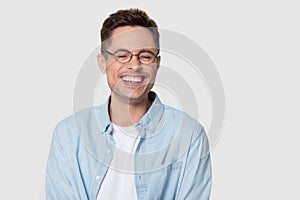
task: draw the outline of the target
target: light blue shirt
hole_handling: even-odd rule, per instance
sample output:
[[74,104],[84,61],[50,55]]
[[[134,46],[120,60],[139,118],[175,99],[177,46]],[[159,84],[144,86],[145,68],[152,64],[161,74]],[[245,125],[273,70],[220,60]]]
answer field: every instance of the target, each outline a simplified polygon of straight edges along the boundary
[[[134,156],[134,168],[137,198],[140,200],[181,200],[185,199],[198,200],[208,200],[210,195],[211,187],[211,167],[208,140],[202,125],[185,113],[163,104],[161,102],[154,92],[149,92],[149,99],[153,101],[152,106],[142,118],[135,126],[141,138],[136,149]],[[110,99],[108,99],[105,104],[77,112],[62,121],[56,126],[54,131],[49,155],[47,164],[46,181],[46,192],[47,200],[96,200],[99,189],[112,160],[115,151],[119,151],[120,159],[127,154],[114,147],[115,143],[111,134],[112,130],[112,125],[109,116],[108,110]],[[124,171],[129,170],[121,164],[113,167]],[[111,188],[112,192],[118,192]]]

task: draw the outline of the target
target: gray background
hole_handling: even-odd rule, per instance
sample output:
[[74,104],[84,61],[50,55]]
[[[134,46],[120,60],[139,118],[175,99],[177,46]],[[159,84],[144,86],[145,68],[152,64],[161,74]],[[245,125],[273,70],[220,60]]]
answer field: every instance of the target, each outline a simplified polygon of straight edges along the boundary
[[[1,192],[0,199],[44,199],[44,185],[45,167],[53,128],[58,121],[71,114],[73,109],[72,105],[74,84],[82,63],[98,44],[98,32],[103,19],[110,13],[120,8],[137,7],[145,9],[158,23],[161,28],[177,31],[191,38],[203,47],[214,62],[222,78],[226,96],[226,119],[221,138],[212,152],[213,170],[213,179],[212,200],[226,199],[230,200],[251,199],[300,199],[299,189],[300,181],[300,163],[299,159],[300,145],[300,97],[299,90],[300,14],[300,4],[296,1],[246,0],[182,1],[124,1],[120,2],[90,1],[22,1],[0,2],[1,37],[0,42],[1,59],[0,84],[1,93],[0,104],[1,135],[0,146],[1,167],[0,174]],[[205,126],[209,126],[209,120],[203,122]],[[210,113],[209,109],[204,112]]]

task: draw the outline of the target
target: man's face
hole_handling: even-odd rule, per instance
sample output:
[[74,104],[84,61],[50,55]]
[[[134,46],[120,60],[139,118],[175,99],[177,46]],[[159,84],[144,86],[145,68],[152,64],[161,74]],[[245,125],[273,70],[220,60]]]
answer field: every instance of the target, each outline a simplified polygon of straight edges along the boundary
[[[131,52],[133,55],[128,63],[121,63],[116,60],[114,56],[108,53],[105,55],[99,55],[98,58],[99,64],[103,73],[106,73],[109,86],[111,90],[112,98],[117,98],[128,103],[140,103],[147,101],[148,93],[151,89],[153,87],[160,61],[160,57],[154,59],[153,63],[147,64],[143,64],[136,55],[140,54],[140,59],[143,59],[143,55],[147,56],[147,52],[156,56],[158,52],[156,48],[151,32],[147,29],[139,26],[125,26],[116,28],[112,33],[111,40],[105,50],[114,54],[121,52]],[[117,55],[122,55],[123,53]]]

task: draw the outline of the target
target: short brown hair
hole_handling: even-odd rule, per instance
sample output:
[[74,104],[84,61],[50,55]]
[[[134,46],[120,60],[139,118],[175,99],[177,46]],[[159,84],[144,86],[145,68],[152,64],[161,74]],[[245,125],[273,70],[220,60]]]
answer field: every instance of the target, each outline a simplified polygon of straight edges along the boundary
[[145,11],[139,10],[141,9],[135,9],[131,8],[129,9],[119,10],[116,12],[110,15],[104,22],[101,29],[101,43],[102,48],[101,49],[103,48],[103,42],[109,38],[111,37],[112,31],[118,27],[125,26],[140,26],[148,28],[152,35],[156,46],[159,50],[159,36],[158,27],[155,21],[148,16]]

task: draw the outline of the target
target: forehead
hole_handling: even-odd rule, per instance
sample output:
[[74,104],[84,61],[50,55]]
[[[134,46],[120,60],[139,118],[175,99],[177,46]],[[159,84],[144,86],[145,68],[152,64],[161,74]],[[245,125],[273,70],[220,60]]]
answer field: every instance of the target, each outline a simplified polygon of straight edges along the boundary
[[155,45],[153,37],[150,31],[146,28],[138,26],[122,26],[124,27],[119,27],[113,30],[112,35],[110,38],[110,42],[109,49],[113,50],[114,51],[118,49],[126,49],[130,51],[137,50],[135,49],[155,48]]

